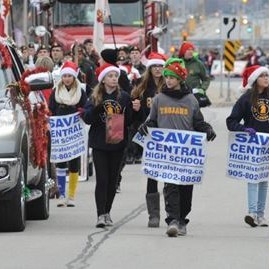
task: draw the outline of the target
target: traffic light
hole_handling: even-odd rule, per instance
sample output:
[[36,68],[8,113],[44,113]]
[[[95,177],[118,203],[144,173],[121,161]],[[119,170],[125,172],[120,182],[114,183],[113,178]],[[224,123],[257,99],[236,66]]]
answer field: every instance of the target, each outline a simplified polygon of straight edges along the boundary
[[188,36],[188,32],[184,31],[182,33],[182,37],[183,41],[187,41]]

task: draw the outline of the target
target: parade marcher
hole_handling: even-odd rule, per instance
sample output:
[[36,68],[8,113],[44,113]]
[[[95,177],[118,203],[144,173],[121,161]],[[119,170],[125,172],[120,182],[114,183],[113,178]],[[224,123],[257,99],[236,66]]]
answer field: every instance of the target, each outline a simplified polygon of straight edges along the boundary
[[[133,137],[137,131],[138,127],[146,120],[150,112],[153,97],[158,93],[165,84],[163,74],[162,76],[163,67],[167,58],[164,54],[153,52],[148,56],[147,68],[141,79],[140,83],[134,88],[131,95],[133,100],[140,100],[141,106],[138,119],[131,125],[129,134],[130,136],[128,148],[127,157],[126,163],[132,162],[137,163],[141,163],[143,148],[131,141]],[[157,181],[152,179],[148,178],[147,183],[146,202],[149,216],[148,227],[159,227],[160,221],[160,195],[158,191],[158,186]]]
[[[65,62],[60,71],[61,80],[59,81],[50,97],[49,108],[53,116],[60,116],[72,114],[79,111],[85,105],[87,97],[85,92],[82,88],[77,76],[79,72],[79,68],[75,63],[71,62]],[[75,207],[75,200],[74,202],[78,182],[79,162],[80,157],[68,161],[69,181],[69,187],[68,196],[66,200],[66,180],[67,162],[61,163],[57,163],[56,167],[56,171],[59,190],[60,194],[60,198],[57,206],[62,207],[66,206],[71,207]]]
[[[269,111],[268,107],[269,99],[269,69],[258,65],[247,67],[243,73],[243,87],[246,91],[237,101],[233,107],[232,111],[226,122],[227,126],[230,131],[241,131],[249,133],[249,135],[255,135],[256,132],[269,133],[269,127],[268,123],[269,117]],[[264,217],[268,185],[268,177],[265,181],[257,183],[248,183],[248,213],[244,219],[246,223],[252,227],[261,226],[268,226],[268,222]],[[240,123],[242,119],[244,123]]]
[[41,44],[37,50],[36,56],[37,58],[45,56],[50,56],[49,53],[49,49],[45,44]]
[[[156,127],[170,129],[196,131],[205,132],[207,135],[207,140],[212,141],[216,136],[216,135],[211,125],[205,122],[197,101],[185,83],[187,72],[182,59],[175,58],[171,58],[166,61],[163,72],[166,84],[159,94],[154,97],[149,116],[146,122],[139,127],[139,132],[143,135],[147,134],[147,127]],[[193,187],[193,185],[180,185],[169,183],[165,183],[164,190],[165,210],[167,215],[166,222],[168,225],[167,232],[168,236],[173,237],[180,235],[186,235],[187,231],[186,226],[189,221],[186,217],[191,210]],[[177,112],[182,111],[181,115]],[[185,108],[180,111],[179,108]],[[172,111],[178,111],[175,113]]]
[[21,56],[22,58],[22,62],[26,70],[28,68],[29,60],[29,54],[27,46],[24,46],[24,45],[20,47]]
[[[96,227],[100,228],[113,225],[110,215],[111,210],[116,191],[116,185],[119,174],[120,167],[127,139],[127,126],[131,123],[132,115],[132,109],[140,109],[137,107],[133,106],[129,95],[123,90],[119,88],[118,79],[120,75],[120,69],[114,65],[106,63],[97,68],[96,72],[98,79],[98,83],[94,89],[85,107],[85,111],[83,114],[83,118],[86,123],[91,125],[89,133],[89,146],[93,149],[92,153],[94,165],[96,173],[96,180],[95,197],[97,209],[97,214],[98,218]],[[106,137],[107,128],[106,123],[109,117],[116,114],[121,114],[124,118],[123,122],[124,134],[120,142],[113,144],[107,142]]]
[[186,81],[187,86],[192,90],[199,103],[200,107],[203,107],[211,105],[211,103],[209,99],[206,94],[206,90],[207,90],[210,84],[210,78],[207,73],[205,65],[196,57],[194,57],[193,52],[194,54],[195,46],[190,42],[184,42],[181,46],[179,52],[179,58],[183,58],[185,63],[185,66],[188,72],[188,75]]
[[129,51],[130,52],[130,56],[131,65],[139,71],[140,75],[141,75],[146,71],[146,67],[141,61],[141,50],[136,46],[132,46]]
[[63,63],[64,53],[64,51],[61,45],[56,42],[55,42],[51,45],[50,50],[50,54],[52,59],[54,63],[54,68],[55,70],[60,69]]
[[84,40],[83,45],[85,46],[86,52],[86,58],[91,61],[95,64],[95,70],[99,65],[99,63],[98,62],[100,57],[99,56],[97,52],[94,47],[93,42],[93,40],[89,38]]

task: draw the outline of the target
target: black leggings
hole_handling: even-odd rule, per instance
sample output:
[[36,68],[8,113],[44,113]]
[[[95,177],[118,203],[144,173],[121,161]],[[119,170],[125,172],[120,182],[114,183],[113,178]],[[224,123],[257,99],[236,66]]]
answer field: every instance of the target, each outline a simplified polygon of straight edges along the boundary
[[120,168],[124,150],[112,151],[105,151],[93,149],[93,160],[96,173],[96,180],[95,197],[97,209],[97,215],[99,216],[110,212],[115,195],[117,182],[120,170]]

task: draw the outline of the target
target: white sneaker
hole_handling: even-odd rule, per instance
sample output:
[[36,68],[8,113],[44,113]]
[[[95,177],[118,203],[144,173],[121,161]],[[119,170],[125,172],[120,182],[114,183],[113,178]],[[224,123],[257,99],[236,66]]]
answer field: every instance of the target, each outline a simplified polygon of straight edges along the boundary
[[263,217],[257,217],[257,220],[258,226],[263,227],[268,227],[268,221]]
[[178,222],[177,220],[172,220],[168,226],[168,227],[166,232],[169,237],[177,237],[179,233],[179,229]]
[[111,218],[109,213],[108,212],[105,216],[105,222],[106,226],[113,226],[113,222]]
[[246,215],[244,219],[245,223],[246,223],[252,227],[256,227],[258,226],[257,217],[255,214],[250,214]]
[[69,197],[66,202],[66,206],[69,207],[75,207],[75,203],[74,199]]
[[62,195],[61,195],[58,200],[57,207],[65,207],[66,205],[66,200],[64,196]]
[[96,226],[98,228],[104,228],[106,225],[105,216],[106,216],[104,213],[102,216],[101,214],[98,218]]

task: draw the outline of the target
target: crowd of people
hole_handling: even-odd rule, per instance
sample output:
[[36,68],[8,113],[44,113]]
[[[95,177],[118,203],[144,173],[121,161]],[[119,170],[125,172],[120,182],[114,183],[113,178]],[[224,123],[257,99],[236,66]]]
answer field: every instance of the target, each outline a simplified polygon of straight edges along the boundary
[[[89,133],[89,145],[92,149],[96,178],[95,198],[97,211],[97,222],[96,227],[101,228],[113,225],[111,210],[116,193],[121,191],[122,171],[126,165],[141,163],[143,148],[131,140],[138,131],[142,135],[147,135],[148,127],[205,132],[208,141],[213,141],[216,136],[212,126],[205,121],[200,108],[211,104],[206,92],[210,83],[210,78],[205,65],[197,56],[195,46],[190,42],[183,42],[176,56],[169,58],[164,54],[152,51],[147,57],[147,61],[143,64],[140,47],[134,46],[126,46],[115,49],[103,49],[99,55],[95,50],[91,39],[87,39],[81,44],[75,44],[70,51],[65,51],[59,43],[53,43],[49,48],[43,44],[37,48],[32,44],[20,47],[22,60],[26,69],[41,66],[45,67],[54,74],[55,88],[44,94],[52,115],[56,116],[66,115],[78,112],[83,121],[91,126]],[[252,135],[257,131],[269,132],[269,130],[260,119],[251,116],[251,108],[256,105],[260,98],[269,98],[269,88],[268,69],[264,67],[258,67],[246,76],[249,90],[236,104],[231,115],[227,120],[228,129],[235,131],[244,131]],[[174,237],[187,234],[186,227],[189,221],[187,217],[191,210],[193,185],[180,185],[165,183],[164,194],[167,228],[167,236]],[[50,165],[51,171],[56,171],[56,189],[52,190],[52,197],[58,197],[58,207],[74,207],[78,181],[79,163],[79,157],[69,161]],[[268,226],[264,214],[267,186],[267,181],[262,184],[249,184],[249,213],[245,218],[245,222],[252,226]],[[160,193],[158,189],[158,182],[154,179],[148,177],[145,189],[146,202],[149,216],[148,227],[160,227]],[[123,124],[123,135],[117,143],[107,142],[106,131],[107,118],[115,114],[121,115]],[[174,114],[169,110],[161,109],[165,107],[184,107],[184,114]],[[66,180],[67,170],[69,177],[69,190],[66,194]],[[244,124],[239,124],[242,118],[246,120]]]

